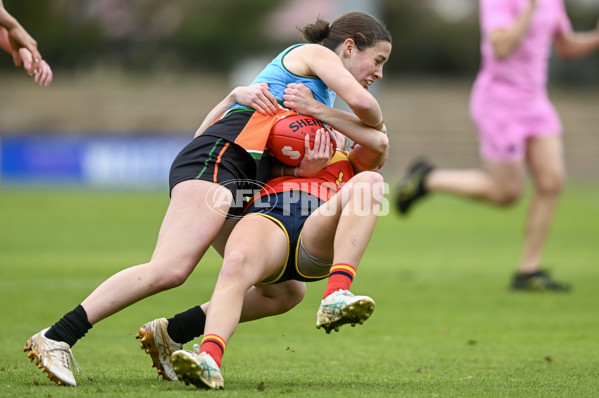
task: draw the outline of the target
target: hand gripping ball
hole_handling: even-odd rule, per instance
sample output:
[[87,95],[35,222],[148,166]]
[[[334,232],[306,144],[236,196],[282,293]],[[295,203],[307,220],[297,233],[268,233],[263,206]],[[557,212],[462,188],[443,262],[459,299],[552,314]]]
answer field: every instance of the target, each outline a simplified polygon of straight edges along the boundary
[[286,165],[294,167],[299,165],[305,153],[305,135],[309,136],[310,147],[313,148],[317,129],[324,128],[323,123],[313,117],[301,115],[293,115],[282,119],[275,123],[271,130],[267,143],[267,147],[270,153],[277,159]]

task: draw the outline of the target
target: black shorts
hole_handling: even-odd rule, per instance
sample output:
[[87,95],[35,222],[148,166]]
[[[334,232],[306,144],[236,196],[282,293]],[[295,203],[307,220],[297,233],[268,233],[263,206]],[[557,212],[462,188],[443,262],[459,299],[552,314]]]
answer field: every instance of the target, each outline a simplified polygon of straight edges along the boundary
[[240,215],[247,202],[247,198],[252,197],[264,184],[264,172],[258,173],[258,168],[269,168],[270,164],[269,159],[263,159],[258,162],[239,146],[222,138],[203,134],[197,137],[182,149],[173,161],[170,171],[169,180],[170,192],[178,183],[189,180],[202,180],[217,183],[229,189],[233,195],[233,200],[229,212],[229,217]]
[[324,202],[317,197],[302,191],[289,191],[285,192],[267,195],[259,198],[250,204],[244,213],[244,215],[255,213],[259,214],[270,219],[278,225],[286,234],[288,241],[288,249],[287,260],[278,274],[259,283],[272,284],[284,282],[290,280],[295,280],[309,282],[323,279],[328,277],[328,269],[330,266],[323,271],[321,275],[306,275],[301,272],[298,266],[298,253],[304,224],[309,215],[317,209]]

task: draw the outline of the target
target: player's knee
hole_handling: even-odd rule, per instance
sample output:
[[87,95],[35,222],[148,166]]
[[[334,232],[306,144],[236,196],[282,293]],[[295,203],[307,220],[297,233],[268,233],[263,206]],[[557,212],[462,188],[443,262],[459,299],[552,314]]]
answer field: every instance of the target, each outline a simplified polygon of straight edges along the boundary
[[566,179],[564,173],[558,172],[551,172],[553,173],[548,173],[538,178],[535,184],[537,191],[544,195],[549,195],[556,196],[560,194],[565,184]]
[[369,183],[374,187],[378,187],[383,184],[384,184],[384,180],[382,175],[377,172],[369,171],[367,171],[363,173],[366,173]]
[[175,267],[175,268],[168,270],[160,279],[160,284],[163,288],[163,290],[174,288],[180,286],[185,283],[191,272],[185,269]]
[[151,262],[148,265],[148,271],[144,273],[149,280],[150,283],[158,289],[155,290],[160,291],[166,290],[183,285],[193,270],[196,264],[192,264],[183,260],[171,261],[163,261],[159,258],[153,258]]
[[383,178],[382,175],[376,172],[370,171],[364,171],[355,175],[353,178],[354,179],[360,182],[369,183],[367,184],[374,185],[379,184],[383,182]]
[[242,280],[244,276],[246,268],[247,260],[248,260],[246,254],[242,251],[236,250],[232,250],[226,253],[219,275],[219,282],[236,283]]
[[521,194],[516,192],[503,192],[497,197],[496,204],[502,207],[509,207],[514,205],[517,203],[521,196]]
[[382,175],[376,172],[368,171],[363,171],[352,178],[354,187],[354,190],[365,193],[369,196],[376,201],[380,202],[382,200],[385,191],[384,182]]
[[306,291],[306,287],[305,283],[298,283],[293,285],[293,288],[290,289],[288,297],[288,301],[289,309],[293,308],[294,307],[302,301],[305,296]]
[[306,289],[305,283],[293,283],[285,290],[285,294],[280,297],[281,312],[286,312],[290,310],[299,304],[303,299],[305,295]]
[[502,207],[508,207],[516,204],[522,195],[523,187],[517,184],[503,186],[496,193],[494,200],[495,204]]

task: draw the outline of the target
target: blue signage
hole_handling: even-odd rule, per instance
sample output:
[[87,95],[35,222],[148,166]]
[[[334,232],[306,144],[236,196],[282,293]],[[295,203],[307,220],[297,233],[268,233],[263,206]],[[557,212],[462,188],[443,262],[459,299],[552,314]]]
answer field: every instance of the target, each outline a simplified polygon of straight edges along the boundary
[[5,186],[31,184],[56,185],[78,185],[101,188],[120,188],[135,189],[168,188],[168,175],[172,161],[180,150],[190,141],[192,137],[180,136],[136,135],[82,136],[40,134],[38,135],[0,135],[0,184]]

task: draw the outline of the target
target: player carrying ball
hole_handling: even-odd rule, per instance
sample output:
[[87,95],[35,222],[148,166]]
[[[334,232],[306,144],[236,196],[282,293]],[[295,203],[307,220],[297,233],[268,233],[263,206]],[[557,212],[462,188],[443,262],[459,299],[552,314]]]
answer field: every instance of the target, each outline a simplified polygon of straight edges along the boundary
[[[209,302],[179,314],[168,320],[164,318],[157,319],[142,326],[137,336],[161,375],[170,380],[180,380],[202,388],[223,389],[224,383],[220,369],[226,345],[240,321],[248,320],[241,311],[252,302],[248,300],[248,292],[262,295],[266,304],[271,306],[279,300],[286,300],[288,295],[280,297],[280,289],[302,292],[293,306],[303,297],[306,282],[329,278],[317,315],[316,326],[330,332],[345,324],[361,324],[371,316],[375,304],[371,297],[354,295],[348,290],[373,232],[384,196],[384,181],[379,173],[361,170],[359,155],[338,151],[331,152],[330,135],[322,128],[317,133],[313,150],[324,153],[331,161],[313,178],[282,176],[268,181],[266,187],[256,194],[230,235],[224,250],[224,261],[213,293]],[[195,344],[193,352],[181,349],[184,344],[203,334],[201,346]],[[176,341],[169,335],[169,330],[174,334]],[[366,141],[366,146],[376,144]]]
[[[283,102],[284,90],[292,83],[303,83],[312,90],[319,106],[312,106],[312,116],[344,133],[355,142],[362,143],[370,140],[376,143],[376,151],[366,145],[358,148],[363,169],[375,168],[387,157],[388,145],[380,105],[366,89],[371,83],[382,78],[382,69],[391,52],[391,37],[380,21],[364,13],[352,12],[342,16],[331,24],[321,19],[301,30],[309,43],[290,47],[274,60],[255,81],[269,86],[252,86],[272,91],[272,95],[262,92],[256,95],[242,96],[243,92],[235,91],[212,110],[198,130],[193,141],[182,150],[173,163],[170,175],[170,202],[159,233],[155,250],[149,262],[127,268],[107,279],[80,304],[51,327],[42,330],[27,341],[24,350],[52,380],[61,385],[76,385],[69,359],[72,347],[96,323],[132,304],[154,294],[183,284],[213,242],[223,242],[234,223],[230,216],[239,213],[243,208],[230,206],[239,191],[246,188],[248,183],[265,182],[269,175],[270,165],[263,155],[270,129],[282,115],[293,111],[274,105]],[[281,312],[281,304],[269,308],[269,298],[255,293],[243,312],[248,319]],[[332,108],[336,93],[352,108],[353,114]],[[297,170],[297,176],[312,177],[318,171],[308,167],[303,162]],[[302,104],[284,103],[300,113]],[[297,292],[279,292],[296,298]],[[259,114],[261,108],[267,115]],[[222,197],[231,198],[227,203]]]

